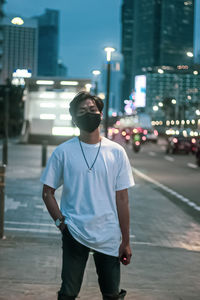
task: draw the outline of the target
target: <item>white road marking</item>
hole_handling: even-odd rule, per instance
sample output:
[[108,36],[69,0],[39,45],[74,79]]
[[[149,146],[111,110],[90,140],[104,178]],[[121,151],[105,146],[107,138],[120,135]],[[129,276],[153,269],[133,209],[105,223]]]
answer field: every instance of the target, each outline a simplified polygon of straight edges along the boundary
[[6,224],[20,225],[37,226],[41,226],[52,227],[56,228],[57,227],[53,224],[35,223],[27,222],[23,222],[9,221],[5,221]]
[[175,161],[174,160],[174,158],[169,156],[164,156],[165,159],[171,162]]
[[36,208],[43,210],[43,212],[47,212],[47,209],[45,205],[35,205]]
[[58,234],[61,232],[58,230],[47,230],[41,229],[25,228],[19,228],[5,227],[4,229],[8,231],[18,231],[25,232],[40,233],[54,234]]
[[156,153],[154,152],[149,152],[148,154],[151,156],[156,156]]
[[159,246],[161,245],[149,242],[141,242],[133,241],[135,242],[131,242],[131,244],[137,245],[135,244],[140,245],[146,245],[155,246]]
[[191,163],[187,163],[187,166],[191,168],[195,168],[195,169],[199,167],[196,165]]
[[200,206],[196,205],[195,203],[191,201],[187,198],[164,185],[157,181],[146,175],[140,171],[132,167],[133,172],[147,181],[152,183],[159,187],[160,188],[166,191],[177,198],[183,202],[185,202],[188,206],[193,207],[196,211],[200,211]]
[[27,207],[27,203],[23,204],[21,202],[17,201],[16,201],[12,198],[10,198],[6,196],[5,199],[6,197],[5,202],[5,212],[9,210],[16,210],[20,207]]

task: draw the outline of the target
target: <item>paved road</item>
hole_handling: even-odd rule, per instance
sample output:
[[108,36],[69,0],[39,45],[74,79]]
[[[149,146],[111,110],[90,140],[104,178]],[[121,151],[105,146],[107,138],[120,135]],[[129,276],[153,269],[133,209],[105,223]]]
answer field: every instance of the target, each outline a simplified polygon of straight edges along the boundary
[[[183,204],[191,210],[198,212],[200,211],[200,168],[196,166],[195,161],[195,156],[191,154],[189,155],[179,154],[181,155],[166,155],[165,150],[166,149],[164,140],[160,140],[157,144],[149,143],[143,145],[139,153],[133,153],[131,144],[125,146],[133,166],[143,174],[145,179],[145,175],[160,184],[160,188],[165,192],[167,192],[167,187],[170,191],[169,195],[177,196],[181,205]],[[161,188],[163,184],[166,188]]]

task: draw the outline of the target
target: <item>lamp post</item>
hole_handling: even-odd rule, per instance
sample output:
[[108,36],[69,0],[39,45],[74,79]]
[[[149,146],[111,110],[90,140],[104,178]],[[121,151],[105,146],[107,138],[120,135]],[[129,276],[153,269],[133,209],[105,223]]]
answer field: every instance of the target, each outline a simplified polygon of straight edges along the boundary
[[111,65],[110,63],[111,59],[111,55],[113,51],[114,53],[115,49],[110,47],[106,47],[104,50],[106,51],[107,57],[107,80],[106,97],[106,104],[105,121],[105,137],[109,136],[108,135],[108,119],[109,103],[110,86],[110,73]]
[[94,92],[96,96],[98,93],[98,81],[97,77],[102,73],[98,70],[93,70],[92,73],[94,75],[95,79],[95,87]]

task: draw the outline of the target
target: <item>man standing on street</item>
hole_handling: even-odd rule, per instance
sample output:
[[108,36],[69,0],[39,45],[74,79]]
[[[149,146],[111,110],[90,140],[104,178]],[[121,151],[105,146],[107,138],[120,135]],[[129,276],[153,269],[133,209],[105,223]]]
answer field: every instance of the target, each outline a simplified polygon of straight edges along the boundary
[[[73,122],[80,128],[80,136],[70,139],[57,147],[50,158],[41,178],[43,185],[43,199],[51,216],[62,233],[63,251],[62,276],[62,284],[58,296],[58,300],[76,299],[80,290],[86,264],[90,250],[92,249],[100,288],[104,300],[124,299],[126,291],[119,289],[120,281],[120,261],[125,265],[129,264],[132,256],[129,239],[129,215],[128,188],[134,185],[134,181],[130,164],[125,151],[122,146],[100,135],[99,127],[102,117],[103,103],[101,99],[86,92],[79,92],[70,104],[70,111]],[[60,209],[57,203],[54,193],[62,184],[63,186]]]

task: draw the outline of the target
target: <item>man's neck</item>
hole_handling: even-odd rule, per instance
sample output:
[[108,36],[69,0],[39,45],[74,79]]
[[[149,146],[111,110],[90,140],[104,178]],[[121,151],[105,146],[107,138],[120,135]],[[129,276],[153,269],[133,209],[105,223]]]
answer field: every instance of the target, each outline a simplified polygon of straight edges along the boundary
[[81,129],[79,139],[83,142],[89,144],[95,144],[99,143],[99,142],[101,139],[99,129],[98,127],[96,130],[90,133],[85,131],[82,131]]

